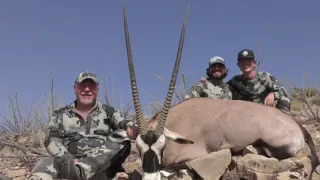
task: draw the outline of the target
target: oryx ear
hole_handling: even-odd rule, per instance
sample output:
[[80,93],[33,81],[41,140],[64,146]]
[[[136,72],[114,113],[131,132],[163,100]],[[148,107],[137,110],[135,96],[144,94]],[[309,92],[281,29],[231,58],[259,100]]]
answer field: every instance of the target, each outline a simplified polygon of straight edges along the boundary
[[194,144],[194,142],[188,139],[186,139],[182,136],[177,133],[171,131],[166,128],[164,130],[164,134],[166,138],[170,139],[180,144]]

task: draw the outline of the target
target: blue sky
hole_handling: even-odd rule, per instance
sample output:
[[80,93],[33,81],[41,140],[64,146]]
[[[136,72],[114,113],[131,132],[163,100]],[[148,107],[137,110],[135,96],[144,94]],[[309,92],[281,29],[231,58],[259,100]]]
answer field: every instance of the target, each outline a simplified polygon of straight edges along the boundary
[[[257,58],[264,57],[262,69],[271,73],[284,84],[289,85],[294,84],[301,86],[303,72],[308,72],[312,81],[319,83],[320,72],[316,69],[320,67],[319,55],[320,45],[320,22],[318,22],[320,2],[315,0],[305,1],[289,0],[273,1],[240,0],[242,1],[174,0],[149,1],[145,0],[127,0],[127,13],[135,66],[142,103],[150,102],[151,98],[142,90],[147,91],[158,100],[162,100],[165,96],[168,86],[161,81],[152,76],[153,72],[164,77],[169,81],[175,59],[181,28],[187,5],[191,4],[180,71],[186,73],[188,85],[193,83],[205,74],[205,70],[211,57],[217,55],[225,58],[229,71],[228,79],[239,73],[236,63],[237,52],[244,48],[251,48],[256,54]],[[112,86],[112,79],[116,79],[115,90],[119,98],[122,90],[124,101],[131,99],[131,93],[124,36],[122,9],[122,1],[101,0],[91,1],[78,0],[58,1],[15,1],[0,1],[0,58],[2,63],[0,68],[2,87],[0,91],[0,107],[3,113],[6,109],[7,96],[13,96],[17,91],[22,102],[26,106],[31,105],[31,101],[38,101],[41,96],[50,90],[50,73],[53,73],[55,80],[55,89],[65,104],[74,100],[73,83],[77,75],[82,71],[88,70],[94,72],[100,77],[108,77],[108,86]],[[262,53],[257,49],[260,42]]]

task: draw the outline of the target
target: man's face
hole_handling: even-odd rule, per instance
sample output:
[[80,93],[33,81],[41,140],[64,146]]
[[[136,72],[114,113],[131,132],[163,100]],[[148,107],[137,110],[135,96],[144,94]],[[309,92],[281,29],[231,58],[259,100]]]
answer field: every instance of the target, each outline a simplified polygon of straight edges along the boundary
[[216,63],[211,65],[209,70],[211,75],[212,75],[213,78],[219,78],[223,76],[226,72],[226,69],[224,65],[219,63]]
[[256,63],[257,62],[253,59],[239,59],[237,64],[240,69],[243,73],[249,73],[253,71],[254,71]]
[[80,103],[84,105],[88,105],[93,104],[96,99],[98,92],[98,86],[93,80],[89,79],[85,79],[80,83],[76,83],[74,87],[77,98],[79,102]]

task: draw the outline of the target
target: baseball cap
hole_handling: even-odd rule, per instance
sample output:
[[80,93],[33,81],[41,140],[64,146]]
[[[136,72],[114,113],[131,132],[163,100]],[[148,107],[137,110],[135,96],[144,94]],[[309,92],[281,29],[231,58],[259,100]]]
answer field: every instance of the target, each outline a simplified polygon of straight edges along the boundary
[[238,54],[238,60],[241,59],[249,59],[247,58],[251,59],[254,59],[255,58],[254,55],[253,51],[249,49],[245,49],[241,50]]
[[213,65],[211,64],[219,63],[225,65],[224,59],[223,58],[218,56],[216,56],[212,57],[209,61],[209,66]]
[[86,72],[81,72],[78,76],[75,82],[77,83],[81,83],[82,81],[86,79],[90,79],[94,81],[94,82],[98,84],[99,83],[97,78],[96,75],[88,71],[84,71]]

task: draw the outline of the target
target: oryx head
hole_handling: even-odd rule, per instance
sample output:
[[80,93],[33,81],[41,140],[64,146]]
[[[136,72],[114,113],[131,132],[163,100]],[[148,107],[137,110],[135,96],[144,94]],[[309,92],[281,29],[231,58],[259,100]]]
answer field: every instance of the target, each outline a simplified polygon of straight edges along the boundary
[[142,110],[140,104],[135,74],[132,56],[128,27],[126,13],[125,3],[123,1],[123,12],[124,20],[125,36],[129,69],[134,107],[135,107],[136,117],[140,132],[136,140],[137,147],[140,153],[140,156],[142,160],[142,167],[144,171],[143,179],[153,179],[160,179],[160,171],[163,151],[166,143],[166,136],[174,140],[179,143],[188,143],[192,144],[193,142],[182,137],[172,137],[172,134],[167,134],[168,130],[164,128],[169,109],[171,105],[171,102],[175,86],[180,63],[183,46],[185,32],[187,19],[189,10],[189,5],[186,13],[182,29],[180,39],[177,55],[174,68],[172,75],[170,84],[166,99],[162,110],[160,115],[160,119],[158,123],[155,131],[148,131],[146,126],[147,122],[144,119]]

